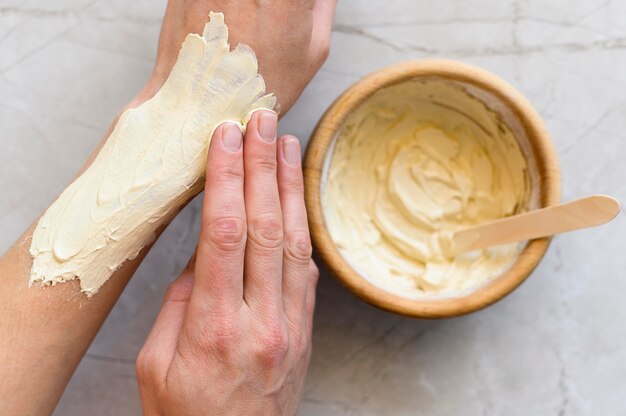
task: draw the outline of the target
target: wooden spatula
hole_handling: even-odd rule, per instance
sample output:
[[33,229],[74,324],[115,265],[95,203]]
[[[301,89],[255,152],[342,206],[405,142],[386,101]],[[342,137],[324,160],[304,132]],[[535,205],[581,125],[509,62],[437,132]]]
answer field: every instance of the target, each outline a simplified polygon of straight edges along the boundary
[[502,244],[544,237],[603,224],[613,219],[620,212],[620,205],[618,201],[610,196],[600,195],[593,195],[566,203],[540,209],[482,224],[454,232],[442,241],[442,247],[446,253],[452,256],[474,250]]

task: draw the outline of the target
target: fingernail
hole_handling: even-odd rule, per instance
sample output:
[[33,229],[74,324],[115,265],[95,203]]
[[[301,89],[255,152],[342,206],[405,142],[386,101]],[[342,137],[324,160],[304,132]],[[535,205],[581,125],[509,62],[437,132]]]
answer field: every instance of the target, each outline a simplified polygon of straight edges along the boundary
[[242,133],[239,127],[233,123],[228,123],[223,126],[222,131],[222,141],[226,149],[231,152],[236,152],[240,150],[242,145],[243,139]]
[[258,131],[263,140],[269,143],[273,142],[276,137],[277,127],[277,117],[275,113],[267,111],[261,113],[259,117],[258,124]]
[[283,150],[283,156],[287,164],[292,167],[296,167],[299,165],[301,157],[299,141],[295,137],[290,137],[283,140],[282,148]]

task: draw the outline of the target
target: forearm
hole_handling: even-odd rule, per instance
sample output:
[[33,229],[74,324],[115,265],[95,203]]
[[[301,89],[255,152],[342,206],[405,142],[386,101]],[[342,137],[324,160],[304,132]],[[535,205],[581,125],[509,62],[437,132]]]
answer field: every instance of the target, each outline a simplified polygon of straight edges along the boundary
[[[142,165],[147,181],[113,189],[106,184],[107,201],[132,201],[140,211],[160,198],[167,209],[136,219],[147,223],[156,218],[158,223],[148,229],[134,247],[149,245],[180,207],[198,191],[196,185],[202,185],[205,163],[209,137],[215,128],[224,121],[244,123],[252,112],[261,108],[274,108],[276,98],[262,94],[267,90],[277,93],[284,115],[322,63],[327,53],[334,4],[332,0],[311,2],[302,5],[291,2],[216,2],[205,0],[170,0],[163,24],[154,74],[146,88],[129,107],[134,107],[149,99],[159,90],[153,113],[140,112],[120,121],[119,125],[133,118],[132,128],[115,136],[119,145],[110,154],[136,156],[137,147],[164,149]],[[117,256],[116,262],[104,265],[114,271],[89,289],[93,295],[89,298],[81,291],[82,279],[43,287],[37,281],[29,288],[33,265],[31,243],[34,231],[39,229],[36,222],[0,260],[0,414],[42,415],[51,413],[74,370],[125,286],[149,249],[145,246],[134,259],[135,251]],[[232,52],[227,43],[225,27],[213,27],[202,37],[203,25],[210,10],[225,12],[231,32],[230,45],[234,48],[240,41],[249,44],[259,58],[259,67],[266,83],[258,76],[256,59],[250,49],[242,47]],[[45,269],[45,263],[34,278],[52,283],[74,278],[90,278],[89,267]],[[133,174],[137,165],[123,159],[124,164],[108,163],[109,169],[91,177],[104,178],[107,172]],[[66,204],[72,213],[95,207],[93,193],[88,195],[89,183],[81,188],[92,203]],[[111,143],[112,128],[101,145],[86,163],[82,173],[105,154],[105,143]],[[149,195],[137,191],[136,184],[161,186],[163,177],[177,179]],[[49,234],[34,251],[49,256],[55,235]],[[114,226],[101,231],[104,236],[119,240],[118,228]],[[75,245],[70,214],[63,230]],[[138,144],[133,133],[141,123],[147,123],[140,129],[145,140]],[[178,53],[184,38],[188,48]],[[79,238],[91,235],[83,229]],[[55,213],[64,214],[66,210],[56,208]],[[161,175],[166,167],[171,176]],[[101,263],[90,263],[103,270]],[[188,32],[202,35],[187,37]],[[126,140],[135,142],[127,146]],[[55,274],[63,271],[61,278]]]
[[[42,286],[36,283],[29,287],[29,282],[32,260],[29,249],[36,222],[24,234],[0,259],[0,414],[40,415],[51,414],[73,372],[129,280],[143,259],[149,248],[144,248],[138,257],[119,268],[96,295],[89,298],[81,292],[79,282],[75,280],[53,286]],[[128,106],[135,107],[152,94],[146,90]],[[99,146],[82,169],[81,174],[93,160],[101,146]]]
[[[243,124],[255,109],[275,107],[275,97],[265,94],[263,80],[259,77],[253,53],[247,47],[229,51],[222,15],[214,15],[203,33],[207,36],[190,35],[185,39],[177,61],[163,85],[151,83],[131,107],[154,95],[136,108],[123,112],[99,148],[78,177],[48,209],[40,219],[5,256],[0,265],[0,278],[6,282],[0,289],[0,300],[5,308],[0,329],[3,336],[0,346],[7,381],[0,392],[1,397],[11,397],[1,406],[11,406],[7,413],[30,414],[46,414],[52,410],[77,364],[151,243],[181,207],[201,190],[210,135],[217,126],[228,119]],[[42,290],[40,282],[57,285]]]
[[27,286],[31,260],[26,252],[30,230],[21,241],[26,247],[18,245],[12,247],[0,261],[0,273],[2,280],[0,291],[0,370],[2,377],[0,381],[0,414],[42,415],[51,413],[76,367],[130,278],[138,266],[144,253],[134,261],[128,262],[118,271],[96,296],[89,300],[80,291],[78,283],[74,281],[52,287]]

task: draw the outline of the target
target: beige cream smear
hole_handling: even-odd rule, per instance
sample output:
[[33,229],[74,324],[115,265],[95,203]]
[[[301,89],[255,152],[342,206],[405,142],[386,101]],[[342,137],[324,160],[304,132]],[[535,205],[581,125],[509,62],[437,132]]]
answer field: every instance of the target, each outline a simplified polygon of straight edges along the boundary
[[69,186],[41,217],[34,232],[30,250],[33,262],[29,281],[53,284],[79,278],[81,290],[89,295],[94,294],[126,260],[135,258],[143,248],[154,241],[157,231],[193,196],[202,189],[208,148],[214,129],[224,121],[234,121],[244,125],[253,111],[264,108],[273,109],[277,103],[274,96],[265,94],[265,84],[258,72],[257,59],[249,47],[240,44],[231,52],[228,41],[228,30],[221,13],[212,13],[202,35],[190,34],[186,37],[170,76],[155,96],[138,107],[124,112],[101,150],[89,168]]
[[403,297],[414,298],[457,295],[477,287],[504,272],[516,258],[521,249],[517,243],[448,258],[440,244],[442,235],[462,228],[518,213],[527,208],[530,192],[530,184],[525,157],[511,130],[481,102],[465,93],[457,84],[436,79],[425,81],[413,81],[386,88],[371,97],[349,116],[338,135],[327,168],[323,196],[325,218],[332,237],[346,260],[376,286]]

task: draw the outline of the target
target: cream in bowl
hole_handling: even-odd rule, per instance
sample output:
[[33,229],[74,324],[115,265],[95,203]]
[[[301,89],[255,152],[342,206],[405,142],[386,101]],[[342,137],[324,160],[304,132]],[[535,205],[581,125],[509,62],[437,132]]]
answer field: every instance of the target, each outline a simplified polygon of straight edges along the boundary
[[346,120],[337,135],[333,150],[329,155],[327,174],[322,199],[324,215],[332,237],[346,260],[374,285],[395,294],[411,298],[455,295],[475,288],[501,274],[510,266],[521,251],[519,243],[496,247],[449,258],[440,242],[443,234],[469,226],[519,213],[528,206],[531,188],[526,159],[511,129],[492,111],[481,102],[467,94],[462,85],[444,79],[411,80],[381,90],[362,103]]
[[345,92],[324,115],[311,140],[305,161],[307,201],[314,244],[335,275],[352,290],[366,300],[386,309],[412,316],[431,317],[453,316],[479,309],[506,295],[527,277],[542,257],[548,245],[548,239],[504,245],[453,256],[447,250],[447,236],[460,229],[557,203],[559,196],[559,175],[552,145],[539,117],[525,99],[510,86],[487,72],[453,61],[415,61],[387,68],[365,78]]

